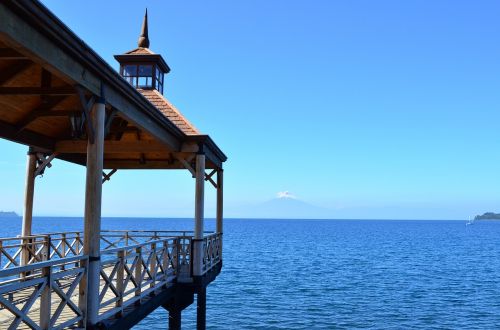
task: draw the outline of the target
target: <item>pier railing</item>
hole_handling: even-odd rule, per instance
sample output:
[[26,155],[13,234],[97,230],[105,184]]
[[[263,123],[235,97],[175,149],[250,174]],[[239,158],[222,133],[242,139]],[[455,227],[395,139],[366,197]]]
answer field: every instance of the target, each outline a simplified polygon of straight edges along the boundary
[[[37,262],[62,258],[73,256],[77,256],[83,253],[83,232],[54,232],[56,233],[39,234],[30,236],[20,237],[0,238],[0,270],[31,264]],[[105,250],[137,244],[170,237],[190,237],[194,233],[191,231],[138,231],[116,230],[106,230],[101,232],[101,250]]]
[[[85,299],[80,300],[78,292],[88,294],[85,286],[88,267],[88,256],[83,255],[83,236],[78,232],[67,232],[11,238],[0,239],[0,261],[3,270],[0,270],[0,328],[16,329],[20,326],[36,329],[61,329],[67,327],[78,327],[85,324]],[[98,321],[120,316],[127,307],[141,304],[143,300],[178,282],[189,282],[192,278],[193,237],[189,231],[174,232],[170,231],[103,231],[101,237],[101,263],[99,292],[93,293],[99,296],[99,310]],[[221,261],[222,245],[221,233],[212,233],[203,238],[202,269],[204,275]]]
[[203,260],[202,269],[203,275],[210,270],[221,260],[222,246],[222,238],[220,234],[216,233],[204,237],[203,246]]
[[78,300],[78,289],[82,291],[82,279],[87,275],[88,256],[79,256],[57,260],[46,261],[0,271],[0,329],[15,329],[27,327],[33,329],[60,329],[72,326],[84,325],[85,321],[84,308]]

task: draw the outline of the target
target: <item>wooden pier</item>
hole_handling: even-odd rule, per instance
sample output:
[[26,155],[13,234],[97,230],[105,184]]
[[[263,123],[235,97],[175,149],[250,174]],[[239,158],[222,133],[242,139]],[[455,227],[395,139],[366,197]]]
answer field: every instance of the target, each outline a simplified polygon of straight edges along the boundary
[[[18,237],[0,238],[0,329],[57,329],[70,328],[93,329],[128,329],[159,307],[169,310],[168,324],[170,329],[180,329],[182,310],[197,300],[197,329],[205,329],[207,285],[220,273],[222,266],[223,210],[223,164],[227,158],[210,137],[201,133],[163,96],[164,77],[170,70],[162,56],[151,51],[149,45],[147,12],[136,49],[114,57],[120,62],[119,74],[38,1],[19,0],[0,2],[0,137],[28,146],[22,231]],[[185,170],[194,178],[195,202],[193,228],[185,231],[127,231],[101,231],[102,185],[120,170]],[[86,167],[84,226],[80,232],[32,233],[32,217],[36,178],[48,171],[54,158]],[[205,181],[217,190],[216,231],[204,231],[204,199]],[[55,165],[49,175],[57,175]]]

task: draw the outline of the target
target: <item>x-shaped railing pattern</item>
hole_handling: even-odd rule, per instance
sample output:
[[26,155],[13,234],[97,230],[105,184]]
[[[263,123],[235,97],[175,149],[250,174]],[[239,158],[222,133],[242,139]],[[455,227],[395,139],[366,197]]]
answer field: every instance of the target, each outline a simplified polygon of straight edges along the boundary
[[102,267],[100,272],[101,282],[101,289],[99,294],[100,314],[99,319],[105,319],[112,315],[120,315],[125,307],[137,302],[150,293],[172,283],[175,279],[178,259],[177,253],[180,242],[176,237],[156,240],[132,246],[104,251],[102,257]]
[[[18,329],[22,324],[32,329],[61,329],[71,326],[82,326],[85,322],[84,312],[77,302],[79,297],[75,292],[86,275],[88,257],[83,256],[43,262],[5,270],[0,272],[0,329]],[[60,317],[64,312],[64,318]]]
[[221,234],[215,234],[209,235],[204,238],[204,242],[203,247],[204,251],[203,256],[203,272],[205,273],[211,269],[220,261],[221,251]]
[[46,236],[30,236],[22,238],[5,238],[0,240],[0,269],[6,269],[14,267],[17,267],[28,264],[41,261],[48,260],[49,238]]

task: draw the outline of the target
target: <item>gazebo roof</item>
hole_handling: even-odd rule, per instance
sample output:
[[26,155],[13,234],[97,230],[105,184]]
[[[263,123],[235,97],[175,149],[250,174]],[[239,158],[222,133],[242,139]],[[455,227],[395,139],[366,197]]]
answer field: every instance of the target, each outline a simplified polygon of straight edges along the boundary
[[[75,138],[70,119],[85,112],[85,108],[99,97],[104,97],[106,101],[106,132],[104,150],[104,167],[113,169],[130,168],[185,168],[185,163],[192,159],[189,155],[202,151],[207,155],[207,168],[220,168],[227,158],[210,137],[201,133],[167,100],[159,92],[152,90],[137,90],[127,82],[97,54],[46,8],[39,1],[21,0],[0,2],[0,137],[28,145],[38,151],[48,154],[54,153],[58,158],[85,166],[87,137],[91,132],[87,130]],[[169,70],[160,55],[152,52],[147,45],[118,56],[131,58],[147,56],[161,60]]]
[[154,106],[180,129],[187,135],[201,135],[197,128],[188,121],[177,108],[170,103],[161,93],[154,89],[138,89],[138,91],[148,99]]

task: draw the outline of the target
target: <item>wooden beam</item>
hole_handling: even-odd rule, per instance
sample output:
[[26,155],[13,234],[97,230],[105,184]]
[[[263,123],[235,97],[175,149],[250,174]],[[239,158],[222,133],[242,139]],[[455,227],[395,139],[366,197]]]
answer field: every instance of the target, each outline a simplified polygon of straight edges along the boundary
[[49,110],[47,111],[37,111],[35,116],[32,116],[36,118],[41,117],[68,117],[72,115],[78,114],[81,112],[77,110],[51,110],[53,111]]
[[[121,125],[119,126],[113,127],[115,126],[114,123],[110,129],[109,133],[114,134],[120,133],[129,132],[133,133],[140,132],[140,129],[136,127],[122,126]],[[128,126],[128,123],[127,124]]]
[[42,114],[46,114],[49,110],[53,108],[63,100],[67,97],[65,96],[56,96],[47,99],[39,105],[39,106],[32,110],[25,116],[17,122],[16,121],[16,125],[18,132],[23,130],[32,122],[38,118]]
[[28,58],[24,55],[18,52],[13,49],[9,48],[0,48],[0,60],[11,60],[22,59],[26,59]]
[[20,143],[41,149],[45,151],[49,151],[53,149],[55,144],[55,140],[54,139],[44,135],[27,130],[23,130],[22,132],[19,132],[17,127],[11,124],[1,121],[0,122],[0,137],[16,142]]
[[187,160],[179,156],[175,155],[175,158],[188,170],[189,170],[193,177],[194,179],[196,176],[196,172],[191,165]]
[[142,164],[139,159],[119,159],[117,160],[104,160],[104,169],[115,169],[119,170],[134,169],[152,169],[150,170],[159,169],[184,170],[184,167],[178,163],[173,163],[168,160],[146,160]]
[[12,65],[9,66],[2,71],[1,70],[0,79],[0,86],[8,82],[26,69],[30,66],[32,62],[23,60],[24,61],[18,61]]
[[[104,154],[115,153],[137,153],[160,152],[170,152],[167,146],[160,142],[150,140],[132,141],[124,141],[106,140],[104,143]],[[56,142],[55,147],[55,151],[61,153],[85,153],[87,152],[86,148],[87,142],[83,140],[64,140]]]
[[0,95],[55,95],[53,96],[60,95],[74,95],[77,93],[73,87],[0,87]]

